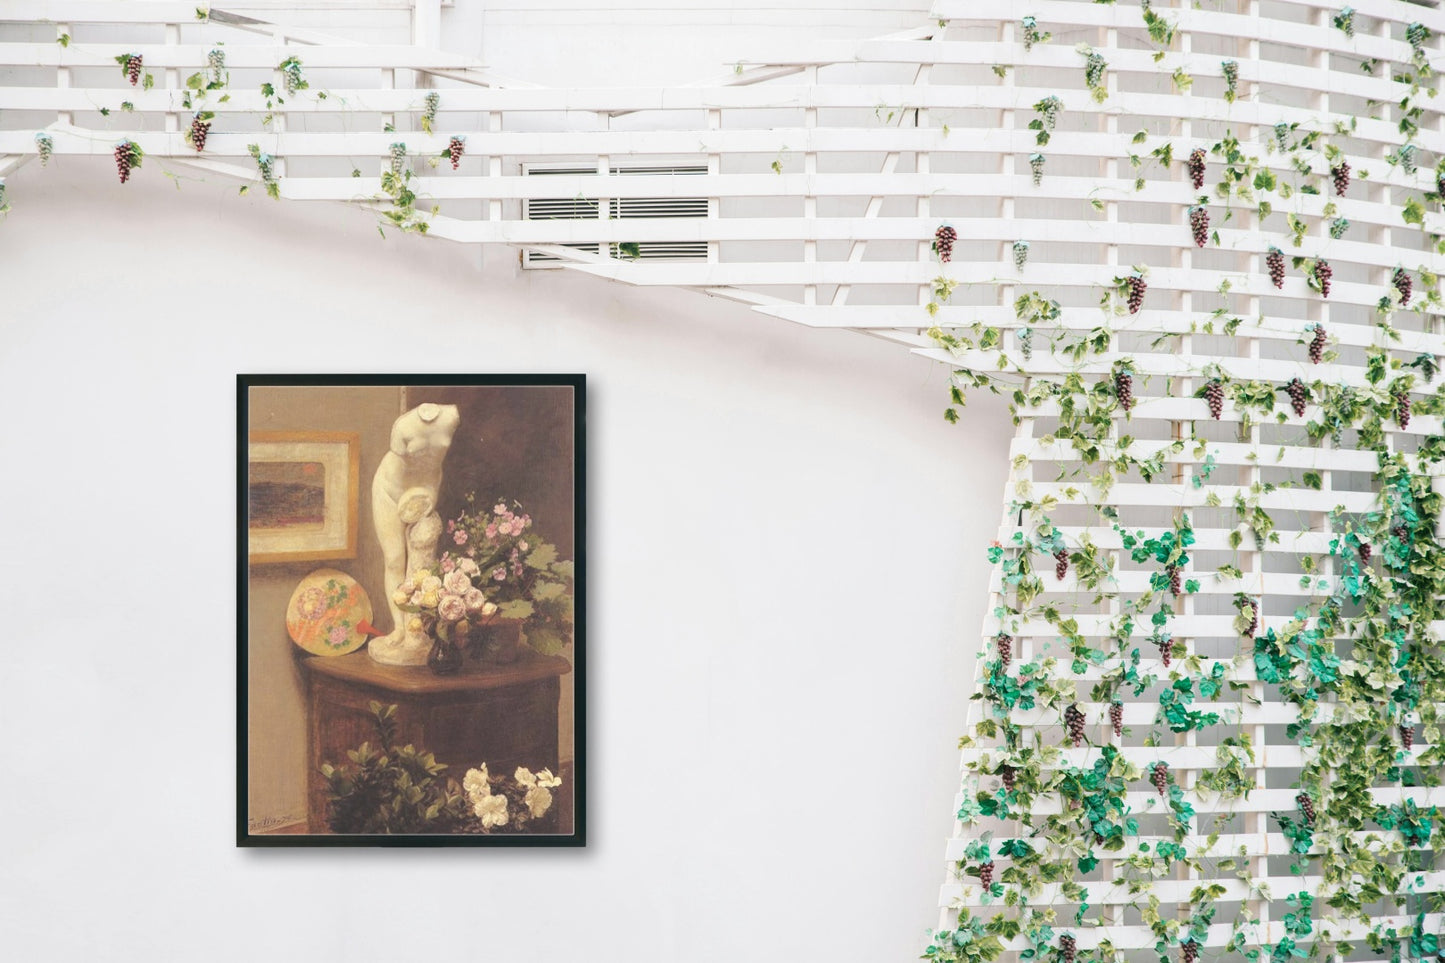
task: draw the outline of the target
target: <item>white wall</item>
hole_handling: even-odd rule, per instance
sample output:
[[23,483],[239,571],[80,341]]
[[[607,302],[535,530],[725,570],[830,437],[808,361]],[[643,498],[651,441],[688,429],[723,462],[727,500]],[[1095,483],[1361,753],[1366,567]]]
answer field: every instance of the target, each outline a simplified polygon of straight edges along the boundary
[[[418,238],[381,239],[363,213],[238,197],[232,185],[186,180],[179,192],[150,164],[122,189],[108,161],[61,159],[10,177],[13,212],[0,227],[0,396],[10,417],[0,489],[0,595],[10,625],[0,679],[0,932],[17,960],[169,960],[181,946],[216,960],[380,958],[448,953],[523,961],[583,951],[593,961],[911,959],[931,924],[957,774],[956,755],[986,594],[984,548],[998,520],[1009,425],[1000,405],[979,401],[962,428],[943,423],[945,371],[889,345],[847,333],[803,330],[688,292],[632,289],[556,272],[520,272],[505,251],[491,252],[482,271],[475,251]],[[590,376],[590,846],[584,851],[240,851],[235,848],[234,375],[239,371],[437,372],[584,371]]]

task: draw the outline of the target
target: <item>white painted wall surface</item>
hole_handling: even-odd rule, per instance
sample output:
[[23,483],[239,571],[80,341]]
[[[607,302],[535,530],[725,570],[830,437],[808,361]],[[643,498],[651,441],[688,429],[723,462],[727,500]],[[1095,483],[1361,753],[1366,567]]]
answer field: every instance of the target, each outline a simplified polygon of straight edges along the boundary
[[[1010,425],[1001,405],[981,398],[960,428],[944,424],[945,369],[859,335],[794,328],[689,292],[632,289],[557,272],[522,272],[498,250],[479,269],[475,251],[418,238],[379,239],[369,217],[356,211],[237,197],[234,186],[185,180],[179,192],[149,164],[123,189],[106,159],[28,165],[10,179],[15,210],[0,227],[0,397],[10,415],[0,490],[0,594],[11,628],[1,680],[0,933],[15,960],[148,960],[194,955],[217,961],[456,958],[530,961],[582,953],[592,962],[912,959],[936,917],[937,882],[987,574],[983,548],[995,528]],[[590,378],[589,847],[583,851],[240,851],[235,848],[234,375],[239,371],[585,371]],[[392,901],[416,906],[415,916],[376,913]]]

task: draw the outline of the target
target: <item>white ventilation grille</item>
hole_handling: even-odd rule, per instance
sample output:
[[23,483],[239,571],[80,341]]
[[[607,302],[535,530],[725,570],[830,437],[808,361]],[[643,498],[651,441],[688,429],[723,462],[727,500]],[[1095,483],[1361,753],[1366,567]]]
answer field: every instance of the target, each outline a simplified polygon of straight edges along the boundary
[[[608,199],[607,220],[682,218],[707,218],[709,200],[705,197],[629,197]],[[626,228],[618,225],[617,236],[624,239],[609,243],[607,252],[614,258],[645,260],[684,260],[705,261],[707,257],[707,241],[662,241],[630,242],[625,239]],[[599,199],[576,196],[569,198],[535,198],[524,201],[524,218],[528,220],[599,220]],[[684,166],[634,166],[614,168],[608,172],[617,175],[703,175],[707,173],[706,165]],[[570,168],[529,168],[524,171],[528,176],[591,175],[598,173],[596,167]],[[528,266],[556,265],[560,259],[544,253],[528,251],[524,263]],[[594,254],[600,253],[599,243],[568,243],[561,246]]]

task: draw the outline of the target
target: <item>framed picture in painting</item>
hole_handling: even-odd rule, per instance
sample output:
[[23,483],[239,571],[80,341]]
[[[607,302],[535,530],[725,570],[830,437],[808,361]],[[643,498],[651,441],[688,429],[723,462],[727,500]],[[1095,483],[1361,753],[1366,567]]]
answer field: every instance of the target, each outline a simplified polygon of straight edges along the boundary
[[247,481],[248,523],[247,534],[249,562],[256,563],[354,558],[356,554],[358,515],[359,437],[355,432],[298,431],[255,431],[248,434]]
[[585,378],[581,375],[249,375],[238,375],[238,757],[237,841],[240,846],[585,846]]

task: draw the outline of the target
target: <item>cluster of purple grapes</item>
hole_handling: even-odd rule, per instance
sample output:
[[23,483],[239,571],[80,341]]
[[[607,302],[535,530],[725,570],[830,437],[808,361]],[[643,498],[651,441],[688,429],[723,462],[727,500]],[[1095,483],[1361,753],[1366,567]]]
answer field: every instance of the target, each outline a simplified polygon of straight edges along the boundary
[[942,225],[935,231],[934,249],[942,263],[950,263],[954,243],[957,237],[957,231],[950,225]]
[[1251,637],[1255,636],[1259,627],[1259,611],[1258,604],[1253,600],[1246,600],[1245,603],[1250,608],[1250,622],[1246,632],[1246,636]]
[[1123,733],[1123,703],[1118,701],[1113,701],[1110,706],[1109,711],[1109,716],[1115,737],[1122,737]]
[[1171,640],[1164,639],[1160,639],[1156,642],[1162,661],[1163,668],[1169,668],[1172,662],[1173,644]]
[[1151,771],[1150,778],[1151,782],[1160,796],[1164,796],[1167,792],[1168,782],[1168,768],[1167,764],[1161,761],[1154,764]]
[[1366,542],[1361,542],[1358,549],[1358,554],[1362,565],[1369,565],[1371,561],[1373,552],[1370,544]]
[[1285,389],[1289,397],[1292,409],[1296,416],[1303,416],[1309,399],[1308,389],[1300,379],[1296,377],[1286,384]]
[[1392,277],[1392,283],[1401,297],[1400,303],[1402,307],[1409,305],[1412,296],[1413,282],[1409,274],[1402,268],[1396,268]]
[[453,170],[457,170],[464,151],[464,139],[460,136],[451,136],[447,151]]
[[1185,941],[1181,945],[1181,957],[1182,963],[1195,963],[1198,956],[1199,948],[1197,943],[1193,939]]
[[1072,745],[1076,748],[1082,744],[1084,738],[1086,725],[1084,715],[1076,704],[1072,704],[1064,711],[1064,719]]
[[1351,168],[1348,162],[1342,159],[1340,163],[1331,167],[1330,172],[1336,196],[1344,196],[1348,189],[1351,177]]
[[1265,260],[1270,278],[1276,288],[1282,288],[1285,277],[1285,263],[1283,253],[1279,248],[1272,246],[1268,250]]
[[1006,670],[1012,662],[1012,637],[1005,633],[999,633],[995,638],[996,647],[1002,667]]
[[1314,826],[1316,818],[1316,813],[1312,799],[1307,793],[1301,792],[1296,797],[1296,802],[1308,825]]
[[1204,394],[1211,416],[1215,420],[1219,420],[1222,414],[1224,399],[1224,385],[1217,379],[1211,381],[1205,386]]
[[1205,151],[1201,148],[1196,148],[1191,151],[1187,164],[1187,168],[1193,188],[1197,190],[1202,189],[1205,175]]
[[1405,429],[1409,426],[1411,410],[1411,404],[1408,392],[1404,390],[1398,390],[1395,395],[1395,419],[1400,429]]
[[1016,785],[1016,771],[1012,766],[1004,765],[999,768],[999,774],[1004,789],[1008,792],[1014,792]]
[[1067,550],[1061,549],[1053,553],[1056,564],[1055,569],[1056,575],[1056,579],[1061,581],[1066,577],[1069,567],[1069,555]]
[[1114,373],[1114,387],[1116,396],[1123,410],[1127,412],[1131,410],[1134,404],[1132,389],[1132,375],[1126,370],[1121,368]]
[[1060,958],[1063,963],[1074,963],[1077,950],[1076,940],[1072,935],[1066,934],[1061,934],[1058,939],[1059,940]]
[[1131,275],[1127,280],[1127,301],[1129,313],[1134,315],[1141,309],[1145,293],[1147,289],[1147,284],[1141,275]]
[[1315,324],[1314,329],[1314,335],[1308,347],[1309,358],[1313,364],[1321,364],[1327,338],[1327,334],[1322,324]]
[[114,148],[114,158],[116,163],[120,181],[123,185],[128,181],[133,165],[135,144],[128,140],[123,140]]
[[1189,209],[1189,219],[1193,238],[1197,246],[1203,248],[1209,239],[1209,217],[1207,209],[1202,205],[1195,205]]
[[143,66],[143,57],[139,54],[129,54],[126,63],[126,75],[131,85],[133,86],[137,85],[141,77]]
[[1177,596],[1182,593],[1182,576],[1179,566],[1170,564],[1167,568],[1167,572],[1169,583],[1169,588],[1172,595]]
[[1327,261],[1323,259],[1317,259],[1313,268],[1313,275],[1323,297],[1328,298],[1330,293],[1332,274],[1332,269]]
[[190,137],[192,145],[197,153],[203,152],[211,122],[203,120],[198,113],[193,119],[190,126]]
[[1414,726],[1403,724],[1399,726],[1399,730],[1402,748],[1408,751],[1412,749],[1414,741]]
[[988,860],[981,863],[979,867],[979,877],[982,887],[987,890],[991,887],[994,874],[995,865],[992,860]]

